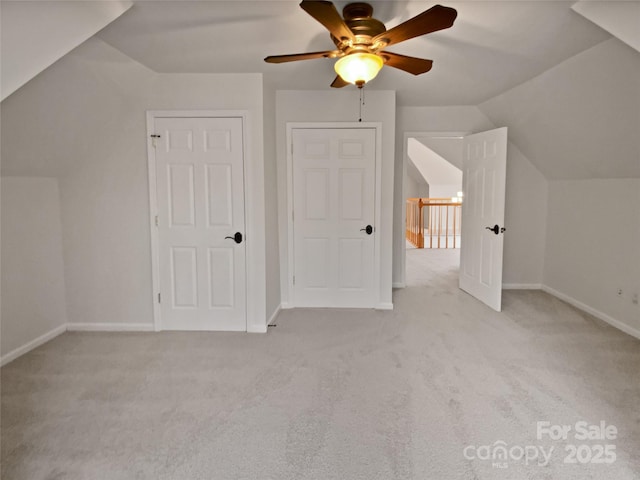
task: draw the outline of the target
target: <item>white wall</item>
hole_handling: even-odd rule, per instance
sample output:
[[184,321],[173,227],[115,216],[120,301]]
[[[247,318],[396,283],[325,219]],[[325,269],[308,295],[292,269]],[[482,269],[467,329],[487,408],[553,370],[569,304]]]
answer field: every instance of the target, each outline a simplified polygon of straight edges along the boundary
[[264,106],[264,148],[265,182],[265,237],[266,243],[265,247],[266,253],[266,308],[267,320],[272,319],[279,309],[281,302],[280,267],[278,216],[277,159],[276,142],[276,90],[265,81],[263,92]]
[[[147,159],[146,110],[190,109],[213,110],[247,110],[249,115],[249,151],[245,156],[254,178],[263,178],[262,79],[260,74],[225,75],[221,74],[156,74],[94,37],[51,67],[8,98],[2,103],[2,170],[4,174],[21,175],[53,174],[59,178],[60,188],[68,320],[75,328],[116,328],[131,329],[150,328],[153,321]],[[249,310],[248,326],[249,330],[266,330],[265,289],[264,182],[246,185],[250,196],[247,221],[254,224],[252,242],[246,245],[255,261],[253,274],[249,276],[250,302],[260,307]]]
[[2,177],[0,202],[2,223],[1,240],[1,311],[0,354],[4,364],[33,347],[64,331],[67,320],[63,263],[59,193],[56,179],[46,178]]
[[[589,180],[553,181],[549,183],[548,215],[544,269],[544,284],[552,292],[601,317],[620,322],[619,326],[640,336],[640,307],[632,302],[633,293],[640,294],[640,179],[603,179]],[[623,288],[623,297],[617,295],[617,288]]]
[[539,288],[543,279],[543,270],[547,213],[548,182],[544,177],[513,143],[509,141],[507,149],[507,161],[505,207],[505,233],[504,248],[503,285],[507,287],[522,288],[526,287]]
[[[286,275],[288,271],[287,201],[286,124],[290,122],[358,122],[359,93],[355,88],[346,87],[342,90],[310,91],[278,91],[276,95],[276,115],[278,166],[278,180],[280,235],[281,283],[283,304],[288,302],[288,285]],[[381,225],[376,226],[380,241],[382,253],[380,287],[380,303],[391,304],[393,221],[394,177],[394,153],[396,109],[395,104],[395,91],[366,91],[366,104],[363,108],[362,122],[382,122]]]
[[[542,284],[544,288],[590,311],[636,329],[640,315],[637,306],[630,306],[630,296],[624,301],[613,295],[619,283],[637,291],[638,271],[638,198],[640,170],[640,56],[636,50],[616,39],[612,38],[574,56],[536,77],[479,105],[479,109],[495,124],[509,126],[509,161],[507,169],[507,234],[505,241],[505,282],[517,284]],[[629,8],[637,12],[637,6],[598,6],[596,2],[580,2],[577,8],[595,14],[593,20],[603,24],[605,9],[610,20]],[[515,217],[509,215],[510,210],[524,213]],[[548,198],[539,198],[548,187]],[[535,279],[543,269],[542,281]],[[540,251],[544,258],[544,268],[540,260]],[[619,23],[610,27],[625,26]]]
[[429,196],[429,186],[421,173],[413,162],[409,160],[407,164],[405,192],[405,198],[425,198]]
[[461,182],[458,184],[454,184],[446,185],[438,184],[430,185],[430,193],[432,196],[432,198],[449,198],[456,197],[458,192],[462,191],[462,184]]
[[120,0],[98,1],[94,0],[87,2],[50,1],[4,1],[0,3],[1,17],[1,53],[2,63],[0,87],[2,100],[32,78],[86,40],[130,8],[134,4],[128,0]]
[[407,176],[406,180],[407,184],[405,188],[405,198],[429,198],[429,185],[423,182],[418,182],[412,176]]

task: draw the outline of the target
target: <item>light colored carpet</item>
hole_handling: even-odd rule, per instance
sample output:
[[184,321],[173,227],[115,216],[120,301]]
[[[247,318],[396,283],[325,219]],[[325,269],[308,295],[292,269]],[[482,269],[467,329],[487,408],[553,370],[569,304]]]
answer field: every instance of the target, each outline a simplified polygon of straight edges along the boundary
[[[67,333],[2,368],[2,478],[8,480],[257,479],[261,480],[548,479],[640,479],[640,342],[543,293],[534,291],[505,291],[503,313],[496,313],[457,289],[455,261],[450,251],[430,251],[408,251],[410,286],[394,292],[394,312],[315,309],[283,312],[267,335],[215,333]],[[546,467],[511,459],[506,469],[493,466],[491,460],[464,458],[465,447],[493,446],[500,440],[513,447],[556,448]],[[607,441],[537,440],[536,421],[573,425],[582,420],[595,424],[603,420],[618,427],[617,439]],[[563,464],[568,443],[586,444],[590,451],[599,444],[614,444],[617,458],[612,464]]]

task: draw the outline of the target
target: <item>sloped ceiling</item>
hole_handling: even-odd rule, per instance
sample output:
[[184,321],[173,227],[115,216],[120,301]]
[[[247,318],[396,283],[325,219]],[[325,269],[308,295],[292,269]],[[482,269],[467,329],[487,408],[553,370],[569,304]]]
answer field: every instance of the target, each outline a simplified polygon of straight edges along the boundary
[[[132,128],[131,122],[142,121],[147,108],[146,99],[156,74],[100,40],[93,37],[39,75],[21,89],[2,102],[2,134],[1,153],[2,157],[1,174],[11,176],[42,176],[64,178],[73,169],[82,169],[84,159],[104,154],[105,162],[113,152],[128,148],[120,139],[128,137],[122,133]],[[131,119],[131,108],[140,110],[140,119]]]
[[636,1],[618,1],[598,2],[590,0],[581,0],[573,5],[572,9],[601,27],[636,50],[640,52],[640,2]]
[[407,155],[429,185],[450,185],[461,184],[462,178],[462,171],[450,163],[421,142],[414,138],[408,138]]
[[1,21],[0,35],[2,65],[1,72],[1,99],[5,98],[35,76],[75,48],[122,14],[132,6],[132,2],[127,0],[71,2],[33,1],[12,1],[4,0],[0,3]]
[[508,126],[510,139],[547,179],[630,178],[640,178],[640,53],[616,39],[610,39],[558,65],[539,76],[480,105],[480,109],[497,126]]
[[[548,179],[610,178],[640,178],[640,54],[605,31],[622,35],[602,5],[619,2],[587,2],[600,4],[599,15],[607,25],[603,28],[575,12],[570,1],[496,1],[442,2],[459,10],[454,28],[402,43],[393,49],[399,53],[434,59],[434,70],[419,78],[387,67],[366,88],[396,90],[398,107],[476,105],[496,126],[508,126],[510,139]],[[333,78],[332,62],[324,59],[278,65],[265,64],[262,59],[265,55],[329,49],[333,47],[324,28],[297,6],[300,0],[222,1],[149,1],[135,1],[133,7],[97,34],[100,39],[150,70],[171,73],[227,73],[260,72],[271,89],[326,89]],[[390,2],[372,2],[377,17],[391,27],[429,8],[434,3],[415,0],[401,0]],[[121,2],[14,2],[81,9],[84,4]],[[31,20],[43,17],[34,14],[13,25],[14,30],[34,31]],[[2,66],[3,76],[12,70],[5,54],[6,39],[3,27]],[[33,36],[39,46],[47,44],[38,34]],[[13,2],[2,1],[2,13]],[[348,1],[336,1],[336,7],[340,10]]]
[[[310,90],[327,89],[335,76],[332,59],[320,59],[276,65],[263,63],[263,57],[270,55],[334,49],[327,30],[298,6],[299,0],[265,1],[138,1],[128,13],[98,34],[103,40],[156,72],[225,73],[262,72],[267,82],[279,89]],[[426,106],[443,105],[476,105],[543,72],[566,59],[609,38],[609,34],[571,10],[571,1],[445,1],[445,5],[457,8],[458,16],[452,28],[403,42],[390,50],[407,55],[433,59],[434,67],[429,73],[416,77],[393,68],[385,68],[367,89],[396,90],[398,105]],[[390,28],[427,9],[435,3],[418,0],[399,0],[382,2],[373,1],[374,15]],[[349,1],[336,1],[335,5],[340,11]]]
[[415,139],[460,170],[463,170],[463,137],[449,136],[443,136],[433,135],[431,136],[420,136],[415,138]]

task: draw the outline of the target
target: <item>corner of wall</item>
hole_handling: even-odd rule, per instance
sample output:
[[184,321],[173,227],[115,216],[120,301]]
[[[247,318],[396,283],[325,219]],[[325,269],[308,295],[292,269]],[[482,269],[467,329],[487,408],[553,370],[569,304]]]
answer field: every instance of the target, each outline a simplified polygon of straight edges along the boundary
[[[554,295],[634,336],[640,331],[640,307],[634,301],[634,295],[640,294],[640,179],[589,179],[585,180],[555,180],[550,182],[549,195],[543,289]],[[608,228],[601,228],[604,220]]]
[[1,177],[2,236],[0,248],[1,252],[1,296],[1,363],[4,364],[48,341],[66,330],[67,316],[60,210],[58,183],[55,178],[35,177]]

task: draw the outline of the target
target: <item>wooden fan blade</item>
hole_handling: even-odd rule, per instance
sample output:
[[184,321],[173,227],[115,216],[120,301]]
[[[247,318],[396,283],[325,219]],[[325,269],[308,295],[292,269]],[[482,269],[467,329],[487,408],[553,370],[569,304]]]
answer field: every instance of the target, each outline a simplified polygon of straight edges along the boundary
[[322,1],[304,0],[300,3],[300,7],[325,27],[332,35],[338,39],[355,39],[354,34],[346,24],[332,2],[328,1]]
[[432,67],[433,61],[419,58],[406,56],[385,51],[384,51],[379,54],[385,61],[385,65],[400,69],[414,75],[422,74],[428,72]]
[[332,83],[331,82],[331,87],[336,88],[341,88],[346,86],[350,84],[344,80],[338,74]]
[[282,63],[303,60],[322,58],[335,58],[341,53],[335,49],[334,51],[330,51],[314,52],[295,54],[283,55],[269,56],[264,59],[265,62],[270,63]]
[[381,40],[385,41],[387,45],[391,45],[419,36],[433,32],[449,28],[453,25],[457,15],[457,11],[453,8],[436,5],[435,6],[391,29],[376,36],[372,40],[373,44]]

